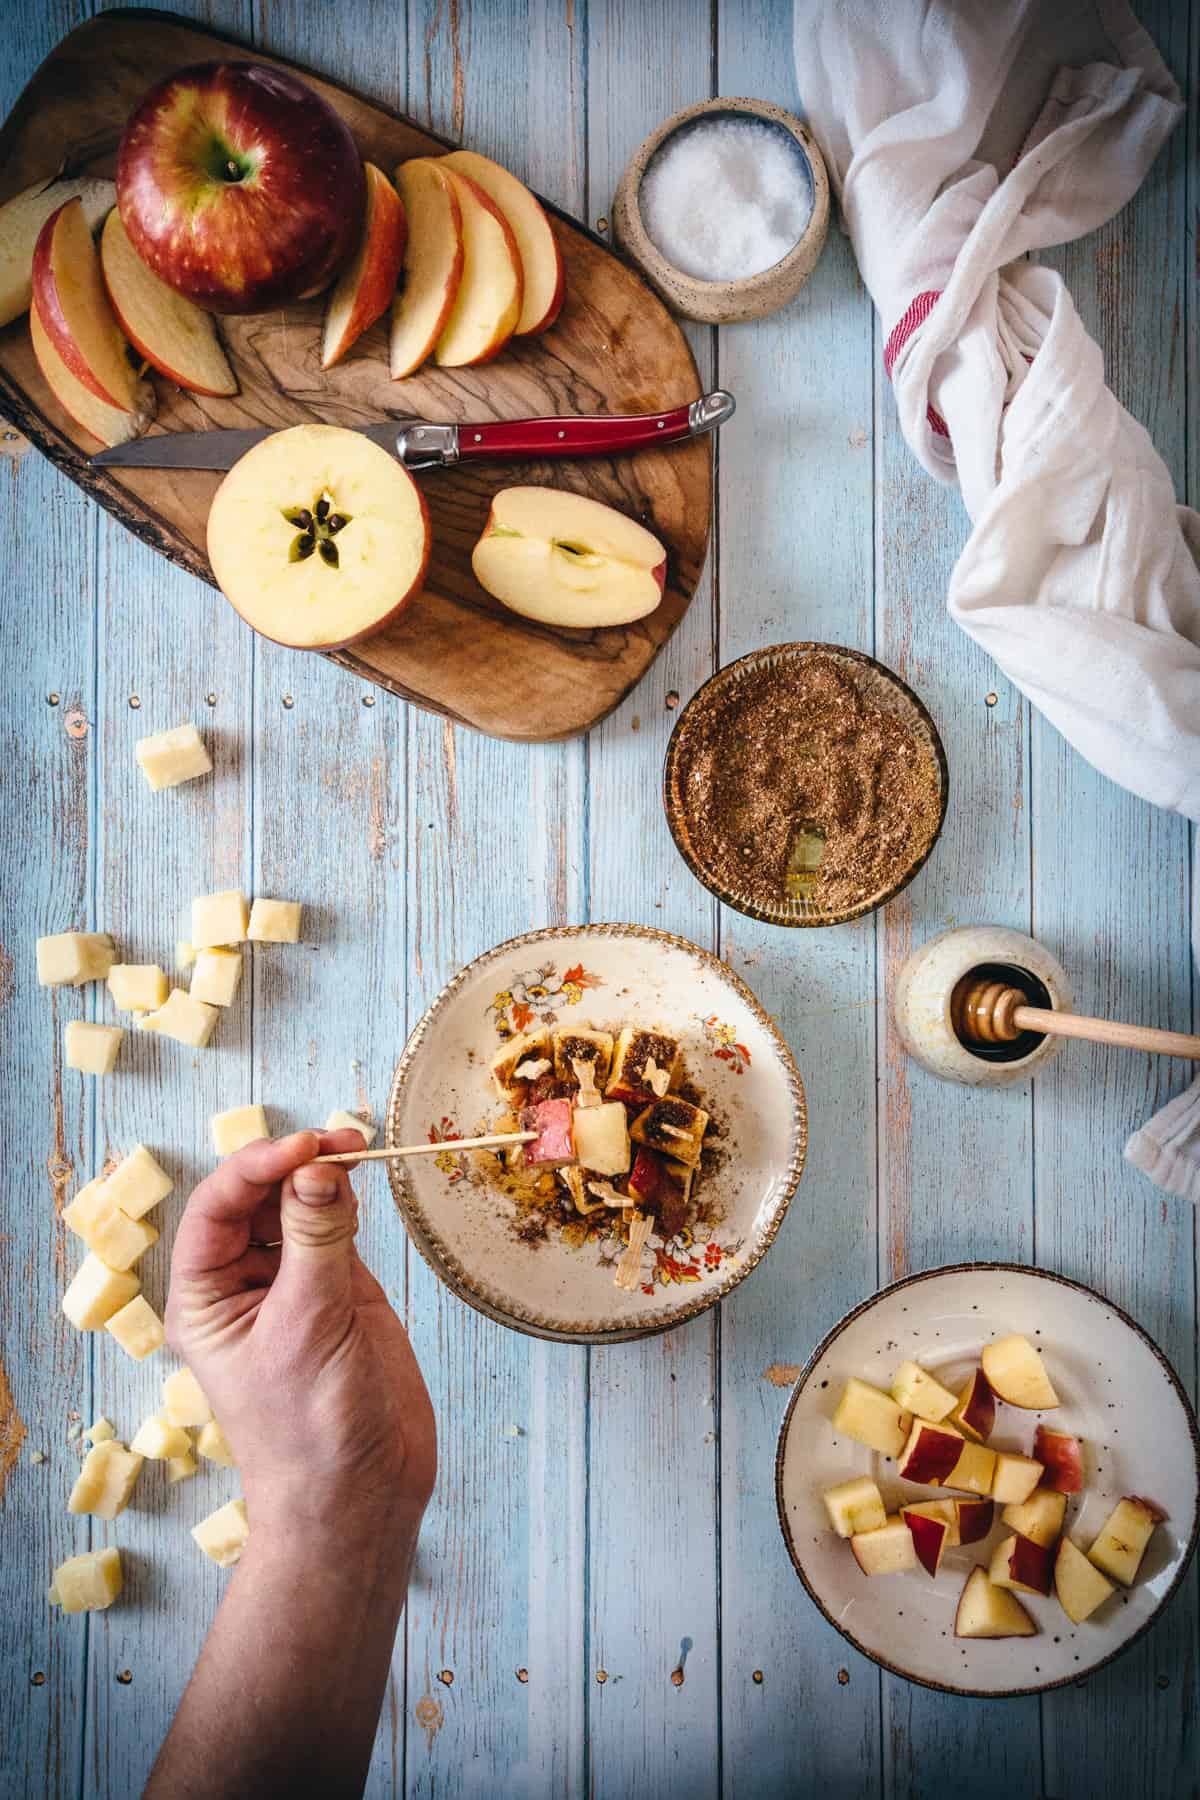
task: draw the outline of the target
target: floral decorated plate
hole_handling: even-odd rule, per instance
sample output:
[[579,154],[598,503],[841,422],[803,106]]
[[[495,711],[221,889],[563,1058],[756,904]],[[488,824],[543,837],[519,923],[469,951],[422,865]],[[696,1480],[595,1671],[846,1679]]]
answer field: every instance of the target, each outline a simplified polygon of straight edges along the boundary
[[617,1033],[626,1025],[664,1032],[679,1040],[682,1080],[711,1118],[686,1217],[665,1238],[652,1228],[629,1289],[615,1285],[616,1266],[626,1250],[627,1215],[607,1207],[577,1218],[561,1203],[553,1174],[525,1171],[522,1156],[451,1150],[388,1164],[393,1193],[412,1239],[435,1272],[461,1298],[500,1322],[532,1335],[575,1342],[619,1341],[666,1330],[706,1309],[740,1282],[770,1247],[801,1174],[808,1137],[801,1078],[783,1038],[745,984],[715,957],[682,939],[646,927],[615,924],[543,930],[510,940],[474,960],[451,981],[415,1027],[395,1073],[385,1127],[388,1144],[471,1136],[494,1130],[503,1106],[493,1087],[489,1064],[508,1039],[543,1026]]
[[[1008,1264],[955,1265],[918,1274],[890,1286],[849,1313],[820,1344],[793,1389],[779,1437],[775,1488],[781,1528],[796,1571],[824,1616],[859,1650],[896,1674],[939,1690],[974,1696],[1010,1696],[1044,1691],[1085,1677],[1123,1651],[1153,1622],[1183,1579],[1200,1531],[1200,1440],[1192,1408],[1169,1362],[1141,1327],[1096,1291],[1056,1274]],[[822,1497],[824,1490],[856,1476],[872,1475],[890,1514],[903,1502],[932,1501],[948,1492],[899,1479],[893,1462],[833,1431],[831,1416],[849,1376],[887,1390],[900,1361],[911,1358],[957,1394],[989,1339],[1022,1334],[1039,1349],[1060,1405],[1044,1414],[998,1403],[990,1448],[1030,1455],[1037,1422],[1083,1440],[1082,1489],[1068,1498],[1064,1534],[1086,1552],[1122,1496],[1144,1496],[1167,1515],[1153,1531],[1131,1586],[1117,1587],[1087,1619],[1072,1624],[1055,1596],[1023,1591],[1017,1596],[1036,1626],[1035,1636],[956,1637],[956,1607],[972,1566],[985,1565],[1013,1526],[996,1519],[982,1540],[948,1551],[934,1580],[919,1566],[895,1574],[866,1576],[858,1567],[849,1543],[832,1532]]]

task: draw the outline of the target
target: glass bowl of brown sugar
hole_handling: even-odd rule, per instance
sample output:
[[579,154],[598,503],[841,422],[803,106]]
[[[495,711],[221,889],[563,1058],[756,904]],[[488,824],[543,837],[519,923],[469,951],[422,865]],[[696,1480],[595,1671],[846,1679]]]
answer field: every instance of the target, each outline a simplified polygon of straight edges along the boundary
[[724,904],[767,923],[806,928],[844,923],[884,905],[908,884],[927,860],[943,826],[948,794],[948,762],[935,724],[917,695],[890,670],[863,652],[827,643],[795,643],[758,650],[719,671],[692,697],[673,730],[664,767],[664,807],[676,845],[695,877]]

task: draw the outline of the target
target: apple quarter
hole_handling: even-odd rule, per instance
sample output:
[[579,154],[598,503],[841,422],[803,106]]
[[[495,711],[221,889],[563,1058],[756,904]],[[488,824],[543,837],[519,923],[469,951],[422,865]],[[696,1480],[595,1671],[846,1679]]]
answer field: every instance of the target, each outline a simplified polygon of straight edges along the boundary
[[472,568],[480,585],[512,611],[544,623],[582,629],[629,624],[655,611],[662,600],[667,558],[662,543],[635,520],[593,499],[563,490],[530,486],[515,486],[499,490],[493,498],[486,526],[472,553]]

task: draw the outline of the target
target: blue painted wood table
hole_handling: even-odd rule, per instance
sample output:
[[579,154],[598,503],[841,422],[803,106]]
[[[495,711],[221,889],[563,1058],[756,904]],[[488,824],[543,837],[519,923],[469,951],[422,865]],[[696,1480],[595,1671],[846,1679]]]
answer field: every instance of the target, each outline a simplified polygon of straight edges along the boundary
[[[223,600],[134,540],[10,434],[4,448],[0,623],[5,671],[2,1048],[6,1066],[0,1432],[6,1479],[0,1511],[0,1787],[6,1795],[130,1795],[138,1790],[222,1590],[183,1529],[225,1496],[220,1471],[124,1515],[130,1601],[87,1621],[46,1609],[47,1571],[89,1537],[63,1503],[79,1451],[70,1426],[101,1406],[129,1427],[157,1400],[158,1373],[67,1327],[57,1307],[70,1254],[59,1215],[64,1194],[136,1136],[169,1147],[186,1186],[208,1163],[208,1115],[254,1097],[271,1104],[278,1129],[382,1098],[409,1024],[460,964],[500,939],[542,924],[617,918],[664,926],[719,951],[781,1021],[806,1079],[813,1125],[809,1165],[775,1249],[729,1303],[668,1336],[591,1352],[512,1335],[459,1304],[408,1248],[378,1172],[369,1174],[363,1249],[410,1326],[439,1409],[443,1465],[377,1739],[371,1794],[647,1797],[822,1795],[1184,1796],[1197,1793],[1197,1571],[1152,1632],[1104,1674],[1042,1699],[979,1703],[936,1695],[879,1672],[823,1623],[790,1570],[775,1521],[771,1459],[790,1374],[844,1310],[896,1275],[958,1258],[1034,1261],[1101,1287],[1151,1330],[1195,1392],[1196,1219],[1121,1162],[1124,1137],[1181,1082],[1179,1064],[1074,1045],[1029,1092],[977,1093],[938,1085],[907,1063],[889,1023],[887,992],[908,947],[951,922],[993,920],[1036,932],[1063,957],[1084,1010],[1190,1029],[1187,829],[1096,778],[946,618],[943,592],[966,526],[958,498],[928,482],[900,440],[870,304],[837,232],[812,281],[784,314],[748,327],[690,334],[703,379],[735,390],[740,410],[721,440],[712,550],[702,588],[668,650],[619,711],[585,740],[534,748],[492,742],[360,685],[346,670],[256,641]],[[601,231],[626,156],[666,113],[717,91],[799,105],[786,0],[408,0],[175,0],[184,12],[326,71],[501,159]],[[949,823],[927,869],[884,914],[838,930],[788,934],[718,910],[677,859],[661,813],[658,775],[675,708],[719,665],[760,644],[797,638],[828,638],[875,652],[916,686],[940,723],[953,772]],[[145,956],[171,941],[182,896],[237,885],[305,901],[315,948],[256,968],[216,1052],[97,1085],[61,1068],[61,1021],[78,1002],[36,989],[33,936],[93,922]],[[1152,432],[1182,492],[1200,498],[1195,102],[1133,206],[1057,258],[1124,401]],[[152,805],[131,755],[135,736],[197,716],[216,748],[216,779]],[[89,12],[88,0],[4,1],[3,108],[55,41]],[[1177,77],[1196,95],[1200,7],[1155,0],[1144,13]],[[152,1300],[166,1287],[165,1244],[146,1263]]]

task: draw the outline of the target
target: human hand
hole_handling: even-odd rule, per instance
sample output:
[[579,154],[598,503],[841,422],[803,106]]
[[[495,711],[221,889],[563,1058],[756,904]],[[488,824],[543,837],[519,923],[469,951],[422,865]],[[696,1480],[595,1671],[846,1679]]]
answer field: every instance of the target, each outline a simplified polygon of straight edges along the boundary
[[414,1540],[436,1473],[436,1431],[432,1407],[405,1329],[354,1248],[358,1205],[344,1165],[312,1165],[316,1154],[362,1147],[357,1132],[305,1132],[248,1145],[226,1161],[192,1193],[175,1238],[166,1322],[168,1341],[193,1369],[235,1454],[255,1535],[274,1527],[403,1532]]

